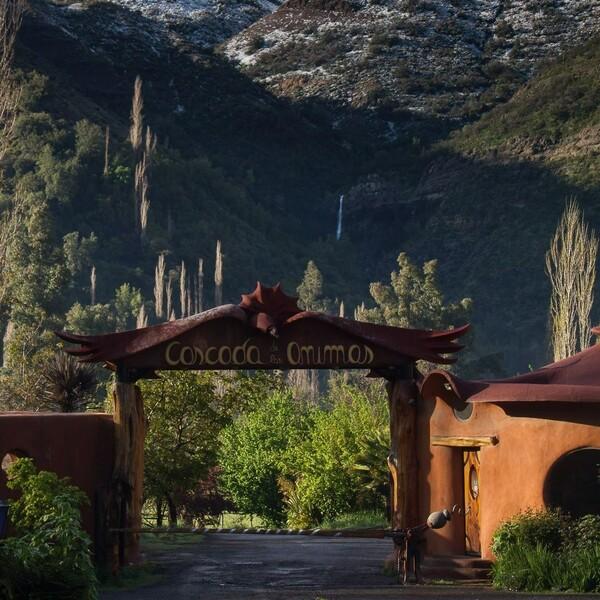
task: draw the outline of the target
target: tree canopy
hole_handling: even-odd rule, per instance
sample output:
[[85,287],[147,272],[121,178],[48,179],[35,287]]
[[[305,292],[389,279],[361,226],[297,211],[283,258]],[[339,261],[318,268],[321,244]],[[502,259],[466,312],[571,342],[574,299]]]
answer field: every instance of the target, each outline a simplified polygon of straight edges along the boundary
[[471,298],[464,298],[457,302],[446,303],[437,279],[438,260],[425,261],[420,269],[404,251],[397,258],[398,270],[391,273],[390,283],[375,282],[370,285],[370,293],[377,306],[359,311],[359,317],[368,321],[401,327],[432,329],[443,329],[467,322],[472,304]]

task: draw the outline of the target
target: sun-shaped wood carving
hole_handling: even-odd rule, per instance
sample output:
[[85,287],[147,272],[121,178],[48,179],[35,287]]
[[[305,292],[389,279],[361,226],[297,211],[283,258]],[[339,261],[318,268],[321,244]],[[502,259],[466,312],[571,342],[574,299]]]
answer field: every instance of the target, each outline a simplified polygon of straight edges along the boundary
[[257,281],[257,286],[253,292],[249,294],[243,294],[239,306],[246,311],[258,317],[257,322],[259,329],[268,330],[273,329],[275,325],[280,325],[293,316],[302,312],[297,303],[297,298],[287,296],[283,291],[280,283],[272,287],[268,287]]

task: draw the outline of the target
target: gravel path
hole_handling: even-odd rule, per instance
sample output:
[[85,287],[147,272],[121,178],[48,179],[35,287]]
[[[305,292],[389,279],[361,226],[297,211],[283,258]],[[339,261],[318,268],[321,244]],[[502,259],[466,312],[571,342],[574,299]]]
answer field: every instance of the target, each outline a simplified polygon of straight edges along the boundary
[[[437,598],[448,600],[491,598],[502,600],[521,598],[535,599],[565,597],[554,595],[544,596],[500,593],[481,586],[458,587],[453,585],[399,586],[381,572],[383,561],[390,551],[390,542],[386,540],[365,540],[252,535],[210,535],[193,543],[167,550],[151,550],[147,552],[147,558],[166,567],[166,576],[159,584],[134,590],[103,592],[100,600],[333,600]],[[579,595],[573,598],[582,599],[586,597]]]

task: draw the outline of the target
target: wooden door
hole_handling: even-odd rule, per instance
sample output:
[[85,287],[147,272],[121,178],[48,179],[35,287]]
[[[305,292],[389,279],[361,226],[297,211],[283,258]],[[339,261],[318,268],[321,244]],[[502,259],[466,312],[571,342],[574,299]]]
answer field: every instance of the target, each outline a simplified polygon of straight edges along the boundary
[[480,537],[480,480],[479,475],[480,471],[479,450],[466,450],[463,455],[464,473],[464,490],[465,538],[466,552],[472,554],[481,554]]

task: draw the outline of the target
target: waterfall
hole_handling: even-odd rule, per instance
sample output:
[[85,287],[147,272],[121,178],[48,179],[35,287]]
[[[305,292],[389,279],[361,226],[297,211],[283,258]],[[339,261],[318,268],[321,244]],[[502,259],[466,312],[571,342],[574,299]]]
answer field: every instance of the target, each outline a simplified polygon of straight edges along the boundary
[[339,199],[338,219],[337,222],[336,240],[340,240],[341,239],[342,229],[342,225],[343,205],[344,195],[342,194]]

